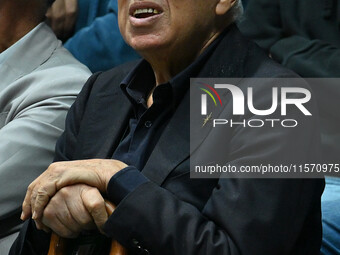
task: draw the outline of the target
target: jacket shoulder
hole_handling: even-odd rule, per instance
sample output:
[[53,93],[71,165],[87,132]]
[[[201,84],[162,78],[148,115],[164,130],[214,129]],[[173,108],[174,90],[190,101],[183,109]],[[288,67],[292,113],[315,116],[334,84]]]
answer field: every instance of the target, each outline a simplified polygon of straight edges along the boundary
[[106,90],[112,90],[116,91],[118,88],[120,91],[120,86],[119,86],[123,80],[136,66],[139,62],[141,60],[136,60],[138,61],[132,61],[116,67],[104,72],[99,73],[95,74],[97,77],[93,85],[94,85],[94,89],[103,91]]
[[92,104],[89,102],[94,102],[98,100],[98,98],[105,96],[110,96],[110,97],[119,95],[114,99],[124,100],[128,98],[124,97],[121,97],[122,90],[120,89],[120,85],[123,80],[129,73],[138,63],[138,61],[132,61],[134,62],[129,62],[109,70],[104,72],[98,72],[92,75],[88,80],[84,86],[82,90],[78,96],[77,101],[83,101],[83,104]]

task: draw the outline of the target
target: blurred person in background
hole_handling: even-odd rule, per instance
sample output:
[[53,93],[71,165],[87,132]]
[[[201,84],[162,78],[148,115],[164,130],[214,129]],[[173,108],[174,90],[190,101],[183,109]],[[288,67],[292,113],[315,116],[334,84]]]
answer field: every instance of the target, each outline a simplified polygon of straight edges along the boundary
[[133,60],[139,57],[137,53],[132,48],[126,44],[121,35],[118,26],[117,14],[118,10],[117,4],[117,0],[56,0],[48,11],[46,15],[53,30],[59,38],[65,42],[64,46],[80,61],[87,66],[93,72],[104,71],[123,63]]
[[21,224],[20,217],[21,204],[28,184],[44,171],[53,159],[55,144],[57,139],[63,131],[66,113],[75,99],[82,86],[91,73],[85,66],[80,63],[61,45],[50,28],[43,22],[46,10],[52,1],[44,0],[32,0],[28,1],[14,0],[0,0],[0,7],[0,185],[1,189],[0,196],[0,254],[7,254],[12,243],[16,236]]
[[[340,0],[323,0],[319,1],[301,0],[249,0],[244,17],[238,25],[241,31],[249,38],[253,40],[260,46],[265,49],[272,58],[305,78],[340,78]],[[340,164],[340,84],[321,84],[314,84],[312,87],[318,99],[321,123],[323,163]],[[325,190],[322,199],[323,242],[321,254],[340,254],[340,179],[335,177],[327,177]]]

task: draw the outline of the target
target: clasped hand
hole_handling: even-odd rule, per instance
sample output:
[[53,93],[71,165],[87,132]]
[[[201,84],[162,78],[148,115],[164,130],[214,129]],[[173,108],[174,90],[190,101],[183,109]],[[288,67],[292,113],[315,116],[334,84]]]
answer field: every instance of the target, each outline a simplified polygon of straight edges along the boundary
[[105,208],[105,203],[102,194],[106,193],[107,186],[112,176],[127,166],[122,161],[102,159],[93,159],[91,160],[85,160],[61,162],[57,162],[50,165],[48,169],[29,185],[22,207],[22,212],[21,219],[25,220],[32,216],[36,223],[37,228],[46,231],[52,230],[60,236],[69,238],[76,237],[81,231],[92,229],[96,227],[100,230],[108,218]]

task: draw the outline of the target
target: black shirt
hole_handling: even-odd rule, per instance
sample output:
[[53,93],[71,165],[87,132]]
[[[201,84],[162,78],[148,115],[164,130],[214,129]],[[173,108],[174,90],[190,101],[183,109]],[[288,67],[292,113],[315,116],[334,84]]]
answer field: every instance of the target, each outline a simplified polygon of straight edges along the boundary
[[[122,81],[121,86],[124,93],[132,103],[134,111],[134,116],[130,119],[125,138],[120,143],[113,155],[113,159],[119,160],[130,166],[115,174],[111,179],[108,186],[108,195],[110,200],[117,205],[120,201],[139,186],[149,180],[141,173],[148,159],[165,128],[183,97],[188,92],[190,84],[190,78],[197,77],[198,73],[203,66],[213,50],[223,36],[219,36],[194,62],[168,82],[157,86],[156,85],[154,73],[150,65],[146,60],[142,60],[132,72]],[[151,107],[147,109],[147,98],[152,93],[153,99],[153,103]]]

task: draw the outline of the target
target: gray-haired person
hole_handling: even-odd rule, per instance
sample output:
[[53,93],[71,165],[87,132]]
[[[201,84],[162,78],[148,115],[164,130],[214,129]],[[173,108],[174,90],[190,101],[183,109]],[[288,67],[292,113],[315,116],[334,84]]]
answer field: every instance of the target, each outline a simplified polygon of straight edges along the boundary
[[55,143],[64,128],[64,120],[67,112],[90,73],[88,69],[73,58],[69,52],[64,49],[51,30],[44,22],[46,10],[53,1],[39,0],[0,0],[0,7],[0,185],[1,189],[0,196],[0,254],[7,254],[21,224],[20,217],[21,204],[25,194],[28,184],[38,176],[52,161]]

